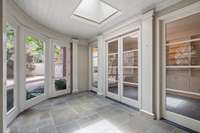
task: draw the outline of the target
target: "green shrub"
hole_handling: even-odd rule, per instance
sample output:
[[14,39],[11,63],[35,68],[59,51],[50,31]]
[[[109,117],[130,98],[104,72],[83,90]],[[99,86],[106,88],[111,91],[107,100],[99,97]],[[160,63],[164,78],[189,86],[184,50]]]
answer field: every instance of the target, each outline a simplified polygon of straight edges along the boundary
[[64,79],[58,79],[60,80],[55,80],[55,86],[56,90],[62,90],[66,89],[66,80]]

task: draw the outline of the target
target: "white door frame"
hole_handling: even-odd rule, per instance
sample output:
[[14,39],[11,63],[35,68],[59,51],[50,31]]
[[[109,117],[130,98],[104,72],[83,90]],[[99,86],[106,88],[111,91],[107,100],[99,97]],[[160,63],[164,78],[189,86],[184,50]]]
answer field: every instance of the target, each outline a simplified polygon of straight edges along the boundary
[[[9,21],[8,19],[8,23],[13,29],[15,34],[14,37],[14,42],[15,54],[14,61],[15,59],[14,70],[14,94],[13,92],[14,96],[14,106],[11,110],[7,112],[7,108],[6,111],[6,117],[7,121],[6,121],[8,125],[16,116],[17,116],[19,111],[18,104],[18,90],[19,86],[18,81],[18,74],[19,76],[18,68],[17,66],[19,65],[18,60],[18,54],[19,54],[18,50],[19,50],[17,46],[18,44],[18,35],[19,37],[18,31],[18,27],[15,21],[13,20]],[[5,69],[4,70],[4,74],[6,78],[4,79],[7,79],[6,75],[7,69],[6,62],[7,58],[6,51],[6,44],[3,45],[4,53],[4,64],[3,64]],[[6,109],[7,107],[7,95],[6,96]],[[3,87],[7,88],[5,83],[5,86]],[[3,82],[6,83],[6,82],[7,81]],[[5,93],[7,94],[7,92]]]
[[71,67],[67,64],[71,62],[70,59],[70,45],[65,45],[63,42],[55,40],[52,40],[51,42],[51,46],[50,51],[51,49],[50,55],[51,59],[50,57],[50,65],[51,63],[50,68],[51,72],[50,81],[51,87],[49,88],[50,97],[55,97],[66,94],[70,92],[70,85],[69,87],[70,81],[70,74],[69,70],[71,69],[67,69],[66,74],[66,78],[65,76],[66,82],[66,89],[64,90],[56,91],[54,83],[54,66],[53,62],[54,54],[54,46],[58,45],[57,46],[65,47],[66,49],[66,66],[69,67]]
[[[126,33],[121,36],[118,37],[110,40],[106,42],[106,96],[107,96],[118,101],[120,101],[131,106],[138,108],[140,108],[141,100],[141,48],[140,27],[136,27],[137,30],[126,34]],[[123,38],[130,36],[131,35],[132,35],[138,39],[138,100],[134,100],[123,96],[123,67],[118,67],[118,94],[115,94],[108,91],[108,45],[109,43],[114,41],[118,41],[118,66],[123,66]]]
[[[21,112],[26,109],[42,101],[47,99],[48,97],[48,90],[49,86],[48,77],[49,67],[49,43],[47,38],[39,33],[33,32],[33,31],[28,29],[24,27],[22,27],[20,31],[20,46],[19,46],[21,51],[20,52],[20,72],[21,74],[19,78],[20,78],[20,112]],[[25,52],[25,37],[29,35],[41,40],[45,43],[45,85],[44,94],[41,95],[31,99],[27,100],[26,99],[26,86],[25,79],[25,61],[26,57]]]
[[[157,115],[158,119],[162,118],[163,117],[168,120],[172,121],[176,123],[191,129],[198,131],[200,131],[200,121],[175,113],[171,112],[166,110],[166,97],[165,89],[166,87],[166,70],[165,66],[166,62],[165,63],[166,57],[165,52],[165,25],[170,22],[189,16],[200,12],[200,2],[197,2],[193,4],[181,9],[175,11],[166,15],[162,16],[157,19],[157,36],[158,34],[157,43],[157,69],[158,67],[157,74],[157,99],[159,99],[161,100],[157,100]],[[160,88],[161,86],[161,90]]]

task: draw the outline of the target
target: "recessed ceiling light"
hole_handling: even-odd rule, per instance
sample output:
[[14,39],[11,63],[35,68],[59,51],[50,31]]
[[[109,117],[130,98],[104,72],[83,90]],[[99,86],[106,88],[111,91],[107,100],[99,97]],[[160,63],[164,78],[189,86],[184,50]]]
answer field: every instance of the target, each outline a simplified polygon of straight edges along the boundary
[[76,9],[73,13],[72,17],[77,19],[82,20],[85,22],[87,22],[94,23],[99,25],[103,23],[116,15],[120,13],[121,12],[117,9],[108,4],[103,1],[99,0],[82,0],[78,7]]

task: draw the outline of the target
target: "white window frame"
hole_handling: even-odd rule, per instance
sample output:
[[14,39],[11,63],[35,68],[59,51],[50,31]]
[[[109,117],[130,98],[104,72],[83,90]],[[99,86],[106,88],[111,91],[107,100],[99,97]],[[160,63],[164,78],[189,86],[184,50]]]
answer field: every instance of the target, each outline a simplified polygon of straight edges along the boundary
[[[18,98],[19,98],[18,93],[19,89],[18,76],[19,75],[18,68],[17,66],[19,65],[18,60],[18,54],[19,54],[18,50],[19,50],[17,46],[18,45],[18,41],[19,33],[18,35],[19,31],[18,33],[19,30],[18,25],[15,20],[8,19],[8,23],[7,24],[11,26],[14,30],[15,32],[14,44],[15,50],[15,54],[14,58],[15,62],[14,67],[14,94],[13,92],[14,96],[14,107],[10,110],[7,112],[7,90],[6,93],[5,99],[6,101],[6,114],[7,124],[11,123],[13,119],[17,116],[19,111]],[[7,61],[6,56],[7,58],[6,51],[7,51],[6,49],[6,45],[7,44],[3,45],[3,49],[5,49],[4,52],[4,70],[5,80],[7,80],[7,76],[6,78],[7,73],[5,72],[7,72],[6,59]],[[3,83],[5,83],[4,88],[7,88],[6,81]]]
[[[21,74],[19,78],[21,79],[20,82],[20,95],[21,93],[20,100],[20,112],[21,112],[26,109],[33,106],[42,101],[46,100],[48,97],[48,92],[49,84],[48,75],[47,75],[49,71],[49,67],[46,66],[49,66],[49,43],[48,38],[43,35],[39,33],[37,33],[27,28],[23,27],[21,27],[20,34],[20,58],[21,56],[20,63],[20,72]],[[45,44],[45,79],[45,85],[44,94],[41,95],[30,99],[28,100],[26,100],[26,93],[25,70],[25,65],[22,65],[26,63],[25,61],[26,57],[25,48],[25,37],[27,36],[32,36],[38,39],[43,41]]]

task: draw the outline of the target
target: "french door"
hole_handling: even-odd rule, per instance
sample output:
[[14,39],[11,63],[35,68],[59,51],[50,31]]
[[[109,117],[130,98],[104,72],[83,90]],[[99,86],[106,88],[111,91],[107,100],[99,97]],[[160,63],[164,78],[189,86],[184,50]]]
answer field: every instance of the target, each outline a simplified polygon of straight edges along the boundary
[[55,97],[56,96],[67,94],[69,92],[70,92],[68,85],[70,83],[69,81],[70,71],[69,73],[70,61],[70,51],[69,47],[61,44],[62,43],[57,42],[53,42],[52,49],[52,59],[51,63],[52,69],[52,74],[51,85],[52,87],[51,92],[51,96]]
[[199,13],[179,19],[171,21],[166,21],[163,26],[163,30],[165,34],[164,38],[163,51],[163,62],[164,66],[163,71],[163,116],[164,118],[194,130],[200,131],[200,71],[200,26],[199,28],[200,20],[200,13]]
[[28,29],[25,28],[21,30],[21,36],[22,34],[21,42],[20,49],[21,50],[20,55],[20,65],[21,63],[20,76],[20,83],[21,87],[20,94],[21,100],[20,105],[21,111],[26,109],[46,99],[47,99],[48,95],[48,74],[47,76],[49,70],[48,69],[48,53],[49,55],[48,44],[47,39],[41,35],[28,30]]
[[107,90],[106,92],[107,96],[119,101],[120,101],[126,104],[139,108],[140,94],[140,85],[138,81],[139,81],[139,74],[138,74],[140,70],[139,67],[139,52],[140,54],[139,47],[139,40],[138,31],[133,33],[125,35],[111,41],[107,42]]

